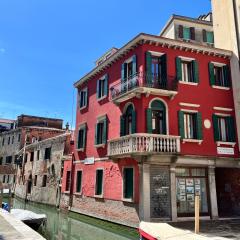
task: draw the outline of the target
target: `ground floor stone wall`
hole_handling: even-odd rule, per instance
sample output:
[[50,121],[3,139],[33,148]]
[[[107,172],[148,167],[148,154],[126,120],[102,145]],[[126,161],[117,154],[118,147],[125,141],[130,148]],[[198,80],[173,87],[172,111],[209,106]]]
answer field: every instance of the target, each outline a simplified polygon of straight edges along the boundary
[[138,206],[138,204],[127,202],[110,200],[106,199],[97,199],[97,198],[77,196],[75,195],[73,198],[73,204],[71,210],[74,211],[84,214],[103,219],[119,223],[124,225],[136,227],[139,223]]

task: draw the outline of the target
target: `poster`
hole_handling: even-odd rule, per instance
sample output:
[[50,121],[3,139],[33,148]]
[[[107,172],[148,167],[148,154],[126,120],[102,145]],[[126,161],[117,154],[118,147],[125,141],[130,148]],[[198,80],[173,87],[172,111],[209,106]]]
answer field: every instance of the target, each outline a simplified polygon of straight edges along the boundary
[[187,201],[191,201],[190,202],[194,201],[194,194],[187,194]]
[[195,185],[200,185],[200,179],[195,179]]
[[185,185],[185,179],[179,179],[178,181],[180,185]]
[[185,187],[184,189],[180,189],[180,195],[185,195],[186,194]]
[[189,194],[194,194],[194,187],[192,186],[187,186],[186,189],[186,193]]
[[200,196],[201,196],[201,190],[199,189],[195,189],[195,195]]
[[185,202],[186,200],[186,196],[184,195],[185,196],[180,196],[180,201]]
[[193,186],[194,185],[193,182],[194,184],[193,180],[194,179],[186,179],[186,185],[189,186]]
[[182,190],[184,189],[185,191],[185,185],[179,185],[179,189]]

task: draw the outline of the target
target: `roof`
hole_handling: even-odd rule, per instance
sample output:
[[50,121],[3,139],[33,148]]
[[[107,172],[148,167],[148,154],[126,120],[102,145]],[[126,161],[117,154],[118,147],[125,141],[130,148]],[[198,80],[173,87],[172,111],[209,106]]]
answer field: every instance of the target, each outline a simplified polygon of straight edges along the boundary
[[0,123],[14,123],[15,121],[16,120],[6,119],[0,118]]
[[189,22],[197,24],[201,24],[209,26],[213,26],[213,22],[200,19],[201,18],[194,18],[178,15],[174,15],[176,14],[172,15],[166,24],[161,31],[159,35],[161,36],[167,29],[174,20],[180,20]]
[[23,117],[36,118],[41,119],[52,120],[63,121],[63,119],[54,118],[44,117],[38,116],[28,115],[22,114],[18,116],[18,118]]
[[141,33],[131,40],[105,61],[101,65],[97,66],[74,84],[76,88],[93,77],[102,72],[112,65],[114,63],[120,59],[133,49],[142,44],[147,43],[154,44],[158,46],[165,46],[169,48],[180,49],[188,51],[210,55],[222,57],[226,58],[230,58],[232,56],[232,52],[227,50],[220,49],[202,45],[199,43],[194,43],[184,42],[180,40],[176,40],[162,37],[160,36],[147,34],[145,33]]

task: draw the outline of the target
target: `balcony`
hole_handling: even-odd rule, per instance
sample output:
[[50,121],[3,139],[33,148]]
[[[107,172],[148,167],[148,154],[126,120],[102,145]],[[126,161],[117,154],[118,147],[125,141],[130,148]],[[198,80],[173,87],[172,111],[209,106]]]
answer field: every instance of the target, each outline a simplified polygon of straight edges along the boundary
[[123,81],[120,80],[110,88],[111,94],[111,99],[114,103],[118,104],[127,100],[134,97],[140,97],[142,93],[143,94],[149,95],[150,94],[164,96],[169,96],[167,97],[173,98],[177,93],[178,81],[177,81],[175,76],[168,76],[164,79],[158,75],[154,74],[149,75],[143,72],[140,72],[128,78]]
[[113,140],[108,141],[108,156],[113,157],[122,157],[136,155],[140,155],[163,154],[176,154],[180,153],[180,136],[161,135],[155,134],[140,133],[136,134],[129,135]]

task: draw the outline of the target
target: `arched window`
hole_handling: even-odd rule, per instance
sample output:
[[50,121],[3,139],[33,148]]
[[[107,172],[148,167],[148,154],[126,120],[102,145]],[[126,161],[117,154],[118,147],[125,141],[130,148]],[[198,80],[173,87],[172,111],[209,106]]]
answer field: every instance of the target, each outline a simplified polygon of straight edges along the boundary
[[131,134],[136,133],[136,113],[132,104],[130,104],[126,109],[124,114],[120,117],[120,136],[123,136]]
[[147,110],[147,131],[148,133],[157,134],[161,134],[166,135],[167,133],[167,126],[166,121],[167,123],[166,116],[166,108],[164,103],[160,100],[157,99],[152,101],[148,109]]

